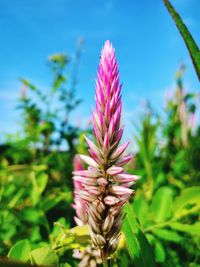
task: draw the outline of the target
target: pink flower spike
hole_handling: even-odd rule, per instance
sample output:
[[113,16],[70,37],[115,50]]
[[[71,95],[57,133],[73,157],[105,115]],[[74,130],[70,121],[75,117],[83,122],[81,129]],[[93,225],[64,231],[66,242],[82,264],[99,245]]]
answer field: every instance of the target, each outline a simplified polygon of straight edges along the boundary
[[[106,41],[101,53],[100,61],[98,70],[96,83],[95,104],[96,109],[92,111],[92,119],[94,130],[94,135],[95,139],[94,144],[90,139],[85,138],[89,148],[88,150],[91,157],[81,155],[81,159],[88,164],[87,170],[77,171],[74,172],[74,182],[78,182],[82,189],[76,192],[77,198],[86,203],[88,223],[90,227],[92,245],[97,248],[106,261],[116,250],[119,240],[119,235],[122,223],[122,209],[128,199],[134,192],[130,187],[138,178],[137,176],[125,173],[122,166],[132,159],[133,155],[128,155],[122,156],[129,143],[128,142],[119,146],[123,133],[124,127],[121,127],[122,103],[121,91],[122,87],[120,83],[118,65],[115,55],[114,48],[110,42]],[[75,208],[78,209],[77,217],[82,216],[79,203]]]

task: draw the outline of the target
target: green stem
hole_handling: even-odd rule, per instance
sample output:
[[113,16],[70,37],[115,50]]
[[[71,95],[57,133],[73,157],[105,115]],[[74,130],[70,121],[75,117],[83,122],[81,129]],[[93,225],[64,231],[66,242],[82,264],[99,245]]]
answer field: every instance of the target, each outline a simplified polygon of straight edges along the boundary
[[169,221],[161,223],[155,224],[149,227],[143,229],[144,234],[145,233],[151,231],[156,228],[161,228],[166,226],[170,224],[171,221],[172,223],[172,220],[169,220]]
[[104,260],[103,263],[103,267],[108,267],[108,263],[107,260]]

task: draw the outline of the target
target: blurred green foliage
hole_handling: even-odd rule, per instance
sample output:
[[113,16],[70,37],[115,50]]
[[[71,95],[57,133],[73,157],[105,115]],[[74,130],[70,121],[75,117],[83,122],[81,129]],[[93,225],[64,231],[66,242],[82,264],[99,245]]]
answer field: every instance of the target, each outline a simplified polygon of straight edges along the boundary
[[147,238],[153,250],[157,266],[198,266],[200,259],[200,224],[199,220],[200,202],[200,180],[199,159],[200,127],[197,123],[198,119],[198,115],[197,107],[199,103],[199,95],[184,91],[183,80],[184,66],[181,66],[176,76],[176,88],[171,97],[168,96],[165,109],[165,119],[155,113],[149,104],[141,122],[141,126],[137,135],[136,139],[139,150],[135,158],[134,167],[136,171],[142,178],[137,185],[136,196],[132,204],[135,213],[140,223],[140,227]]
[[[80,150],[85,150],[85,145],[80,144],[86,131],[70,123],[70,116],[72,111],[82,102],[76,96],[77,72],[83,41],[79,40],[75,55],[70,59],[66,54],[58,54],[50,56],[47,63],[52,79],[50,89],[46,90],[39,88],[26,79],[21,79],[22,86],[21,93],[17,106],[21,113],[21,120],[22,124],[20,134],[12,135],[8,135],[5,142],[0,145],[0,247],[0,255],[5,257],[9,251],[8,256],[12,259],[25,261],[29,260],[32,263],[44,264],[49,265],[48,262],[34,259],[36,256],[35,250],[39,248],[46,249],[51,246],[59,231],[58,226],[54,226],[54,222],[61,221],[65,228],[74,225],[73,218],[74,212],[71,207],[73,196],[72,179],[71,175],[73,167],[73,157]],[[26,253],[17,248],[23,246]],[[67,77],[71,68],[72,72],[70,78]],[[16,250],[21,251],[19,256]],[[31,251],[31,256],[26,255]]]
[[[18,105],[22,115],[22,130],[20,135],[8,137],[6,142],[0,146],[0,255],[10,259],[32,264],[64,267],[77,266],[79,262],[72,257],[73,249],[84,249],[90,241],[88,226],[79,227],[74,225],[73,218],[74,212],[71,206],[73,199],[72,175],[73,163],[73,158],[76,153],[87,153],[84,138],[85,133],[90,134],[90,129],[83,130],[71,124],[70,115],[80,102],[76,97],[75,93],[77,69],[81,48],[80,42],[76,54],[74,69],[71,81],[67,75],[68,65],[72,64],[69,57],[63,54],[57,54],[48,58],[48,66],[53,76],[50,90],[44,91],[38,88],[26,79],[21,79],[22,89]],[[181,66],[176,76],[176,88],[172,96],[167,99],[163,117],[155,112],[152,107],[148,104],[140,121],[140,125],[134,138],[137,143],[138,150],[134,159],[127,167],[127,171],[139,174],[141,178],[136,187],[136,195],[133,201],[126,206],[122,237],[117,253],[111,261],[110,266],[140,267],[145,266],[158,266],[197,267],[200,260],[200,224],[199,220],[200,202],[200,152],[200,127],[197,123],[198,113],[199,95],[184,91],[183,80],[184,66]]]

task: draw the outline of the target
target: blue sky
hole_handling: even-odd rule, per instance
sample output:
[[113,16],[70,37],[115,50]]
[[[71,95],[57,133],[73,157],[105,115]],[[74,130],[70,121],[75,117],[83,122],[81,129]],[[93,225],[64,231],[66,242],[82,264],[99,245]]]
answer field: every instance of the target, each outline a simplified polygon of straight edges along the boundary
[[[198,92],[199,84],[187,51],[182,39],[161,0],[137,0],[133,1],[107,0],[83,0],[12,0],[8,1],[0,0],[0,96],[0,133],[15,132],[19,127],[20,113],[15,109],[21,86],[18,78],[24,76],[34,83],[46,89],[50,84],[50,75],[45,64],[48,56],[58,52],[67,52],[73,56],[77,40],[81,35],[85,41],[79,69],[79,83],[77,87],[77,96],[83,99],[83,103],[72,116],[75,121],[80,117],[84,120],[90,116],[91,108],[94,103],[94,84],[100,51],[105,40],[109,39],[115,47],[123,85],[123,94],[125,125],[138,116],[138,111],[142,109],[141,101],[145,98],[149,99],[158,111],[162,110],[165,91],[173,87],[174,83],[175,72],[182,61],[187,65],[185,80],[186,89]],[[172,0],[171,2],[181,15],[196,41],[200,45],[200,0]]]

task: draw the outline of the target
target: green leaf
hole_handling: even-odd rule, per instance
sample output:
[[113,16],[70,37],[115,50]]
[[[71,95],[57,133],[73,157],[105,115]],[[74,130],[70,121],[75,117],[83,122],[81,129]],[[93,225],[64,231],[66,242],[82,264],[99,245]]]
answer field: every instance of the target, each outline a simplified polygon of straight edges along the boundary
[[20,219],[23,221],[29,222],[30,224],[41,225],[45,226],[46,230],[50,232],[49,225],[48,221],[43,211],[39,209],[31,207],[26,207],[28,208],[24,208],[20,213]]
[[200,222],[195,223],[191,225],[187,224],[177,223],[179,222],[174,222],[169,224],[170,228],[171,228],[178,231],[187,233],[193,235],[200,235]]
[[198,206],[200,209],[200,186],[194,186],[183,190],[182,189],[180,196],[176,197],[174,203],[173,208],[173,212],[176,217],[179,217],[185,214],[185,208],[186,210],[188,205],[190,206],[188,207],[191,211],[191,205],[195,205],[197,208],[198,210]]
[[54,81],[53,86],[53,90],[54,92],[58,90],[61,85],[66,81],[66,78],[62,75],[58,75]]
[[55,207],[58,203],[64,200],[66,201],[66,195],[64,198],[64,195],[57,195],[53,193],[48,195],[45,198],[41,199],[40,205],[42,210],[45,212],[46,212],[51,209]]
[[29,88],[34,91],[37,90],[37,87],[30,83],[28,80],[22,78],[20,79],[23,84]]
[[155,236],[151,234],[147,234],[146,236],[150,244],[154,247],[154,251],[155,257],[156,262],[160,262],[161,263],[165,262],[166,256],[165,250],[162,244]]
[[171,188],[166,186],[159,188],[156,192],[153,198],[152,205],[151,203],[151,208],[153,216],[153,220],[158,223],[165,221],[165,220],[171,216],[172,205],[173,199],[173,192]]
[[69,61],[69,59],[67,55],[62,53],[58,53],[60,54],[54,54],[50,56],[49,55],[48,61],[54,63],[63,68]]
[[37,189],[40,195],[43,191],[44,191],[47,185],[48,181],[48,175],[44,173],[41,173],[37,175],[37,180],[36,178],[37,185]]
[[192,60],[194,66],[198,77],[200,81],[200,53],[199,49],[192,36],[183,22],[180,16],[176,11],[172,5],[171,6],[170,1],[166,0],[163,0],[165,4],[175,23],[186,45]]
[[15,245],[12,246],[8,254],[8,258],[18,261],[27,262],[29,258],[30,246],[29,242],[26,238],[25,240],[18,241]]
[[42,212],[36,209],[31,207],[26,207],[28,208],[24,208],[20,213],[20,218],[23,220],[32,224],[38,224],[41,220]]
[[58,261],[58,258],[55,252],[49,247],[41,247],[43,248],[38,248],[32,251],[31,251],[30,255],[31,263],[34,264],[41,265],[45,265],[52,266],[57,265]]
[[155,256],[156,262],[160,262],[161,263],[165,262],[166,255],[165,250],[161,242],[157,239],[156,238],[155,245]]
[[127,244],[128,250],[130,255],[133,260],[134,264],[135,267],[154,267],[155,265],[151,248],[145,236],[141,230],[138,223],[134,213],[132,206],[128,203],[125,207],[125,211],[126,215],[124,219],[124,221],[122,229],[124,233]]
[[63,248],[64,246],[65,248],[66,249],[73,249],[82,247],[87,246],[90,240],[89,227],[88,225],[78,226],[75,227],[67,230],[63,229],[62,230],[63,226],[58,223],[55,224],[59,226],[60,226],[62,231],[58,236],[55,243],[54,244],[53,249],[58,250]]
[[162,229],[160,229],[156,228],[152,230],[153,234],[154,234],[158,237],[167,241],[169,241],[173,242],[178,243],[183,240],[182,236],[175,232],[170,230]]
[[26,189],[23,188],[19,189],[19,190],[10,201],[8,204],[8,208],[10,209],[14,207],[23,195],[25,191],[25,190]]
[[45,189],[47,185],[48,181],[48,175],[45,173],[39,173],[31,172],[30,176],[32,181],[33,187],[33,191],[32,189],[31,194],[33,205],[36,205],[40,200],[41,199],[40,196]]
[[146,200],[143,195],[140,196],[135,198],[133,203],[133,207],[138,219],[142,226],[146,222],[148,209],[148,204]]

